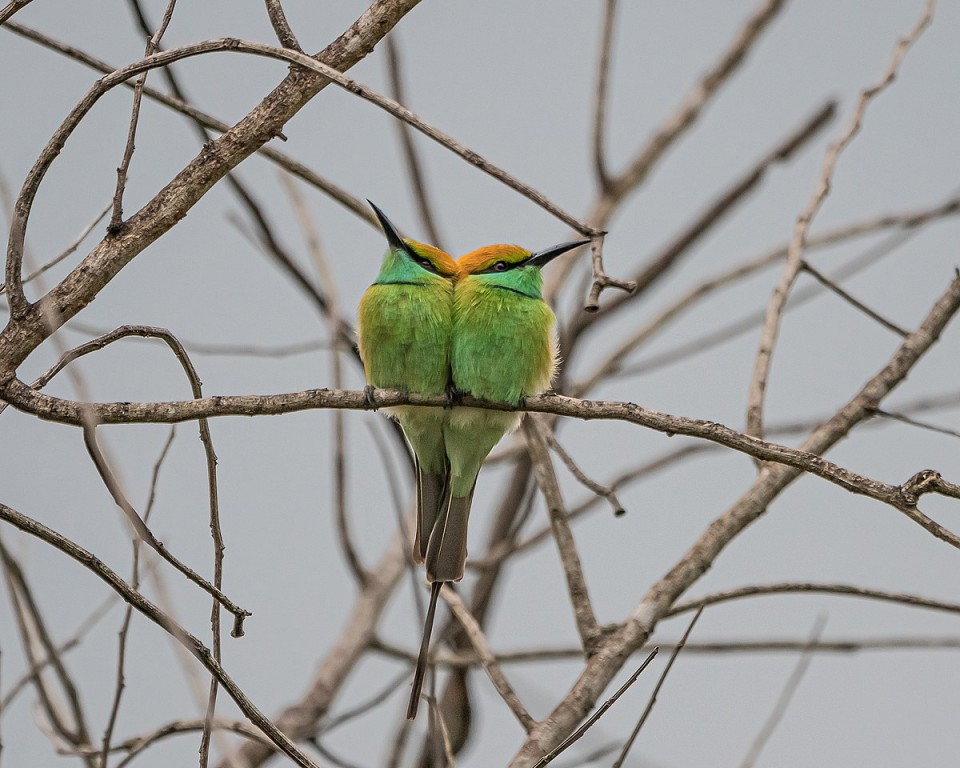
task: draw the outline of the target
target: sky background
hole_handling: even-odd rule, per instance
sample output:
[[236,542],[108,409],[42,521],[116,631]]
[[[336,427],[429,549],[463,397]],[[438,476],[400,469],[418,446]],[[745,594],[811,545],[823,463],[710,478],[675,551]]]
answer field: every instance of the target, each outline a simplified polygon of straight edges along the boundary
[[[567,370],[576,382],[617,342],[707,277],[783,244],[816,185],[825,149],[847,123],[860,89],[879,80],[895,43],[920,17],[919,0],[789,2],[737,73],[610,223],[605,252],[609,274],[625,277],[666,243],[736,178],[831,98],[839,100],[838,117],[788,163],[781,164],[647,296],[589,338]],[[424,0],[392,32],[402,52],[408,104],[419,116],[580,216],[596,195],[590,148],[595,65],[604,3],[581,0]],[[224,639],[224,665],[264,713],[275,714],[301,696],[349,612],[356,589],[335,540],[330,411],[213,422],[226,545],[225,592],[253,613],[243,640]],[[167,327],[187,344],[272,347],[329,340],[328,327],[296,285],[234,223],[246,216],[226,184],[220,183],[175,228],[136,258],[58,338],[69,347],[126,322]],[[944,765],[960,754],[957,651],[894,651],[817,655],[759,764],[775,766]],[[729,546],[689,595],[773,581],[835,581],[956,601],[960,555],[891,509],[805,476]],[[946,0],[906,59],[895,83],[871,105],[861,134],[843,155],[813,234],[876,215],[931,208],[960,192],[959,2]],[[619,491],[627,515],[615,519],[603,504],[573,525],[598,620],[620,622],[701,533],[753,481],[754,465],[743,455],[715,450]],[[607,124],[609,165],[621,169],[724,50],[756,3],[626,2],[617,14]],[[740,764],[796,663],[796,654],[689,654],[679,658],[627,765],[667,767]],[[126,576],[130,568],[129,534],[84,451],[81,432],[9,410],[0,415],[0,501],[78,541]],[[888,361],[899,339],[831,294],[823,294],[786,315],[768,389],[767,423],[827,418]],[[281,149],[356,196],[375,201],[406,234],[425,240],[391,116],[345,92],[329,86],[287,125]],[[33,266],[65,248],[110,202],[127,131],[132,95],[119,87],[100,100],[55,162],[37,197],[26,238]],[[705,611],[692,640],[804,639],[825,614],[824,639],[960,636],[960,617],[894,605],[832,597],[788,595],[726,604]],[[0,176],[13,195],[57,125],[100,75],[0,28]],[[457,255],[492,242],[516,242],[535,251],[571,237],[564,224],[437,145],[417,137],[444,246]],[[604,383],[588,394],[742,428],[757,329],[689,359]],[[504,578],[487,631],[496,651],[577,645],[576,633],[555,548],[549,540],[516,559]],[[857,297],[908,329],[918,325],[958,267],[956,219],[927,225],[885,259],[844,283]],[[155,626],[134,618],[118,740],[201,712],[173,642]],[[151,528],[180,558],[210,573],[204,465],[195,425],[180,425],[160,479]],[[893,484],[928,466],[960,481],[957,437],[888,422],[859,428],[829,459],[862,474]],[[374,433],[386,434],[382,415],[348,413],[347,425],[349,517],[363,562],[375,565],[393,534],[396,516]],[[76,6],[35,0],[14,19],[119,67],[142,57],[144,43],[125,1],[95,0]],[[0,534],[24,567],[56,640],[63,641],[108,595],[95,577],[47,546],[4,526]],[[195,105],[231,125],[248,113],[287,73],[283,62],[222,52],[175,65]],[[187,399],[190,390],[163,345],[129,340],[76,363],[95,400]],[[377,271],[384,248],[381,233],[319,192],[300,184],[335,275],[339,302],[348,319]],[[334,385],[328,349],[274,358],[193,354],[207,394],[277,393]],[[124,208],[134,213],[197,154],[200,142],[186,118],[144,99]],[[601,482],[688,442],[621,423],[563,423],[559,438],[589,475]],[[760,316],[780,273],[775,267],[714,296],[630,358],[640,364],[735,319]],[[262,2],[179,0],[164,47],[229,36],[275,44]],[[114,692],[119,605],[67,657],[98,739]],[[476,672],[474,736],[458,765],[505,765],[524,736],[482,672]],[[168,426],[102,428],[101,435],[134,505],[142,511]],[[369,715],[331,733],[324,744],[356,765],[381,766],[406,704],[403,686]],[[298,263],[313,275],[309,253],[275,166],[255,156],[238,169]],[[35,692],[27,690],[0,719],[4,768],[65,763],[34,723]],[[955,322],[884,407],[956,391],[960,328]],[[545,717],[573,683],[582,665],[575,661],[506,666],[508,677],[535,718]],[[345,30],[367,5],[286,0],[284,10],[305,51],[316,53]],[[666,660],[665,655],[562,761],[626,738]],[[371,655],[355,669],[333,706],[333,715],[367,698],[404,668],[398,661]],[[179,621],[208,639],[208,600],[169,568],[156,566]],[[421,631],[405,579],[380,622],[380,636],[413,651]],[[0,595],[0,697],[26,666],[6,591]],[[481,474],[472,519],[471,554],[478,554],[506,473],[497,465]],[[198,737],[170,738],[135,761],[142,766],[193,764]],[[814,265],[830,273],[880,241],[875,235],[809,254]],[[349,73],[381,93],[388,91],[384,43]],[[101,223],[73,255],[28,288],[33,298],[62,278],[104,234]],[[960,530],[957,501],[926,497],[920,508],[951,530]],[[19,370],[30,381],[57,359],[57,345],[47,341]],[[673,642],[687,625],[685,617],[658,625],[654,641]],[[583,295],[571,284],[557,304],[562,321]],[[957,407],[922,417],[960,430]],[[573,506],[587,494],[561,471],[565,499]],[[62,374],[46,391],[76,398],[70,379]],[[360,389],[363,373],[348,360],[343,386]],[[166,3],[144,3],[155,25]],[[151,578],[144,592],[161,600],[161,586]],[[547,522],[539,502],[529,531]],[[408,475],[390,444],[407,495]],[[221,695],[224,717],[237,710]]]

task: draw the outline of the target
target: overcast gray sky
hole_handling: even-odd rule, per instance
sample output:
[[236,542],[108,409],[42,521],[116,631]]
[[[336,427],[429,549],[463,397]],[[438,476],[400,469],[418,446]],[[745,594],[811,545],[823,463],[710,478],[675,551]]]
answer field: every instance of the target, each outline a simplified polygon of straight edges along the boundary
[[[860,90],[880,78],[896,42],[922,13],[920,0],[797,0],[778,17],[738,72],[611,222],[605,250],[608,272],[624,276],[654,254],[735,178],[832,97],[839,100],[838,117],[791,161],[780,165],[650,293],[571,360],[571,380],[587,375],[619,335],[629,333],[707,277],[786,242],[818,179],[825,149],[847,124]],[[582,0],[424,0],[393,31],[403,56],[408,105],[423,118],[580,216],[595,197],[590,145],[595,65],[604,3]],[[331,466],[331,412],[311,411],[291,415],[214,421],[226,555],[224,590],[253,613],[243,640],[224,639],[224,665],[267,715],[297,701],[342,627],[356,590],[336,544]],[[274,347],[329,339],[327,326],[296,286],[234,224],[246,216],[226,184],[220,183],[175,228],[139,256],[59,338],[69,346],[124,323],[164,326],[192,344]],[[759,764],[773,767],[946,765],[960,753],[957,651],[896,650],[816,656]],[[690,594],[775,581],[835,581],[956,601],[960,554],[889,508],[804,476],[731,545]],[[891,86],[870,108],[862,132],[843,155],[813,234],[878,215],[930,208],[956,195],[960,185],[959,2],[944,0]],[[751,481],[755,466],[743,455],[720,450],[688,461],[619,492],[628,515],[615,519],[602,504],[573,526],[599,621],[617,623]],[[757,2],[621,2],[615,33],[607,131],[610,165],[619,170],[720,55]],[[627,764],[661,767],[740,764],[796,663],[796,654],[690,654],[680,657]],[[125,576],[130,570],[129,534],[85,453],[80,431],[8,410],[0,416],[0,500],[80,542]],[[900,340],[833,295],[825,294],[787,313],[766,399],[768,424],[828,417],[888,360]],[[275,145],[356,196],[375,201],[407,234],[425,240],[391,117],[344,91],[329,87],[292,119]],[[41,188],[26,237],[33,266],[45,262],[73,240],[111,200],[129,121],[130,91],[116,88],[99,103],[66,146]],[[820,615],[828,617],[823,639],[960,636],[960,618],[940,613],[835,597],[781,595],[707,609],[693,640],[804,639]],[[99,74],[0,28],[0,175],[12,195],[58,125]],[[458,255],[490,242],[515,242],[535,250],[569,238],[570,230],[532,203],[420,136],[418,140],[444,246]],[[742,427],[758,330],[683,361],[606,382],[588,395]],[[505,576],[487,632],[495,651],[576,646],[577,635],[554,545],[549,540],[517,559]],[[925,226],[883,260],[844,283],[858,298],[910,330],[919,323],[960,265],[956,219]],[[153,625],[135,618],[116,741],[201,712],[169,638]],[[203,456],[193,424],[180,426],[160,481],[151,527],[179,558],[210,572]],[[891,484],[927,466],[960,481],[958,439],[903,424],[863,427],[829,455],[843,466]],[[77,4],[35,0],[13,18],[118,67],[142,57],[144,42],[125,2],[98,0]],[[376,564],[393,533],[396,513],[373,433],[385,433],[382,415],[348,413],[349,516],[364,562]],[[95,577],[39,542],[4,526],[0,534],[24,566],[57,641],[65,640],[108,594]],[[287,74],[283,62],[221,52],[175,66],[195,105],[232,125]],[[158,400],[190,397],[178,368],[160,344],[124,342],[77,363],[95,400]],[[272,358],[194,354],[207,394],[275,393],[334,385],[328,349]],[[335,274],[342,311],[349,317],[378,268],[385,245],[379,232],[315,190],[301,186]],[[145,99],[124,206],[133,213],[197,154],[200,141],[185,118]],[[620,423],[564,423],[558,435],[588,474],[601,481],[688,442]],[[276,43],[262,3],[179,0],[164,47],[227,36]],[[777,266],[713,298],[648,344],[631,362],[641,363],[732,320],[761,314],[781,270]],[[119,604],[67,657],[99,740],[113,691]],[[481,671],[474,674],[475,733],[460,766],[504,765],[524,735]],[[404,708],[403,686],[376,711],[330,734],[325,744],[357,765],[381,766]],[[153,426],[101,430],[132,501],[143,510],[154,462],[170,428]],[[27,690],[0,719],[4,768],[64,764],[34,721],[35,692]],[[254,156],[238,169],[299,264],[314,272],[294,211],[272,163]],[[921,397],[957,392],[960,327],[954,324],[886,405],[890,410]],[[348,27],[367,3],[285,0],[283,8],[305,51],[317,52]],[[534,717],[545,717],[577,678],[580,662],[507,666],[508,676]],[[664,656],[563,761],[626,737],[665,661]],[[201,593],[167,568],[157,566],[179,621],[207,639],[209,604]],[[363,701],[404,668],[397,661],[373,656],[353,671],[332,712]],[[420,635],[409,582],[403,581],[380,624],[379,635],[412,651]],[[0,697],[26,667],[6,591],[0,593]],[[482,473],[474,508],[470,553],[480,555],[505,474],[493,466]],[[184,735],[164,742],[136,761],[141,766],[192,765],[198,738]],[[875,235],[810,254],[817,267],[832,272],[880,241]],[[380,92],[389,91],[384,43],[349,73]],[[102,223],[71,258],[36,281],[31,297],[61,278],[104,235]],[[922,508],[949,529],[960,530],[957,501],[925,497]],[[28,382],[56,360],[58,347],[48,341],[20,369]],[[661,623],[653,641],[672,642],[687,625],[684,618]],[[557,309],[567,319],[582,295],[572,284]],[[922,417],[960,430],[957,408]],[[567,502],[585,499],[584,490],[563,474]],[[361,371],[347,362],[344,387],[362,387]],[[77,397],[64,374],[47,391]],[[166,3],[145,2],[155,25]],[[548,519],[540,502],[529,530]],[[164,602],[155,580],[144,591]],[[221,694],[223,716],[237,709]]]

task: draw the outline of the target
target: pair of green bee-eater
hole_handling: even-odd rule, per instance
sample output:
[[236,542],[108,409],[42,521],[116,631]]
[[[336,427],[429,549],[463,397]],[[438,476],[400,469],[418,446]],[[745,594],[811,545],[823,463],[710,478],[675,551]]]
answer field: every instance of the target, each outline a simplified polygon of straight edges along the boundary
[[[558,366],[553,314],[542,298],[541,267],[557,256],[588,241],[569,242],[534,253],[514,245],[490,245],[464,255],[457,261],[441,249],[403,238],[383,213],[371,203],[387,237],[388,247],[377,281],[366,290],[359,307],[359,346],[368,385],[379,388],[394,388],[426,395],[467,394],[490,401],[518,404],[523,396],[546,390]],[[476,480],[483,461],[502,436],[519,425],[521,413],[454,406],[449,408],[398,406],[386,409],[400,424],[417,460],[417,531],[413,549],[416,561],[424,563],[432,591],[407,717],[416,717],[437,598],[443,583],[462,579],[467,551],[467,523]]]

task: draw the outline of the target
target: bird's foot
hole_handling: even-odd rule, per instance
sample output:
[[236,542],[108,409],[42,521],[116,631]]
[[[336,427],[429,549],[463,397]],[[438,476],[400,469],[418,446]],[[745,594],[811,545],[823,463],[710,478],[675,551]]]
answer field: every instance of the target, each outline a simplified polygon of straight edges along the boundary
[[463,400],[463,397],[465,393],[457,389],[454,385],[450,384],[446,388],[445,392],[447,401],[447,405],[444,407],[451,408],[461,405]]
[[377,410],[376,398],[374,393],[376,388],[372,385],[367,384],[364,388],[364,401],[367,406],[373,410]]

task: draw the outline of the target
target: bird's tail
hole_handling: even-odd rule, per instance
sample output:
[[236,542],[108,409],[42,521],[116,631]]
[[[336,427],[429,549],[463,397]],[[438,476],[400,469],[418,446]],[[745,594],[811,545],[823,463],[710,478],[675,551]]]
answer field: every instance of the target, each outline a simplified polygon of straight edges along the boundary
[[423,563],[427,555],[429,539],[436,524],[447,504],[447,495],[449,491],[449,466],[445,467],[443,474],[426,471],[417,460],[417,530],[414,546],[414,559],[419,563]]
[[467,535],[468,521],[475,485],[466,497],[456,497],[448,486],[445,508],[435,522],[427,542],[424,558],[428,580],[432,582],[458,581],[463,577],[467,551]]
[[406,715],[407,719],[412,720],[416,718],[423,683],[425,674],[429,647],[438,598],[444,582],[435,580],[432,585],[430,599],[425,621],[420,649],[417,664],[413,681],[411,694]]

